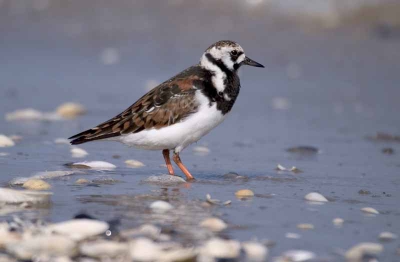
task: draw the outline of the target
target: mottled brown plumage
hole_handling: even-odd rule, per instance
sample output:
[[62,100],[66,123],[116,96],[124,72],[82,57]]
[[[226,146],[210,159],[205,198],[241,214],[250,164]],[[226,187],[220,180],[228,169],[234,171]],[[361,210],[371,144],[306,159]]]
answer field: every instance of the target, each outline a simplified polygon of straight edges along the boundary
[[69,139],[75,139],[70,143],[75,144],[80,144],[86,142],[113,137],[125,134],[134,133],[153,128],[158,129],[174,124],[186,118],[187,116],[196,111],[198,105],[195,99],[195,81],[203,81],[202,77],[198,75],[193,75],[187,76],[189,69],[161,84],[150,91],[128,108],[120,114],[109,120],[91,129],[87,130],[72,137]]

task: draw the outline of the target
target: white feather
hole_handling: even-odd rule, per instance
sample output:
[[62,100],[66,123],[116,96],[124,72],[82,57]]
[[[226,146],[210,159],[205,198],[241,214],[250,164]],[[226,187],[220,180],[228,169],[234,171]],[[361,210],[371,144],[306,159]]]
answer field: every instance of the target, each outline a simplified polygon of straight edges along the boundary
[[202,66],[206,69],[211,71],[214,72],[214,76],[212,78],[213,85],[214,85],[218,92],[224,92],[225,87],[224,82],[226,78],[226,74],[216,65],[209,61],[205,54],[202,57],[201,62],[201,66]]
[[155,129],[145,130],[138,133],[120,136],[117,140],[129,146],[145,149],[152,150],[175,149],[173,150],[178,153],[191,144],[197,141],[223,121],[226,115],[223,115],[216,107],[216,103],[213,103],[210,107],[210,103],[207,97],[202,94],[201,91],[196,91],[196,99],[199,104],[198,112],[191,115],[181,122],[159,129]]

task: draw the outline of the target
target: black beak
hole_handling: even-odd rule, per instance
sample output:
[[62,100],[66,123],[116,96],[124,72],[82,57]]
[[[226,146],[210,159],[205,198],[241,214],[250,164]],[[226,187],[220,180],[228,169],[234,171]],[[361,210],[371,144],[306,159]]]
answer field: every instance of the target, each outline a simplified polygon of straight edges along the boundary
[[263,68],[265,67],[261,64],[247,57],[246,57],[242,63],[246,65],[247,65],[255,67],[259,67]]

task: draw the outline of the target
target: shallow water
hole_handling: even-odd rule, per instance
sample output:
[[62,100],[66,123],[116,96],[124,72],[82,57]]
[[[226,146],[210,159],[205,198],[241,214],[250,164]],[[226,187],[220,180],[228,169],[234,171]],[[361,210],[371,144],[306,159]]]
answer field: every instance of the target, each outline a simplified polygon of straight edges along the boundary
[[[163,6],[157,9],[138,4],[137,10],[127,14],[118,9],[102,9],[101,5],[88,13],[74,5],[66,9],[54,7],[40,14],[36,12],[19,15],[5,15],[0,18],[0,55],[1,59],[0,82],[0,112],[4,113],[28,107],[50,112],[63,102],[74,101],[84,104],[89,113],[74,120],[54,122],[9,122],[0,118],[0,133],[21,135],[23,139],[11,148],[0,148],[0,152],[6,152],[11,155],[0,157],[1,176],[0,183],[5,186],[12,178],[30,176],[39,171],[70,170],[63,164],[85,160],[100,160],[110,162],[118,167],[112,171],[90,171],[50,181],[54,194],[51,207],[18,214],[27,217],[38,217],[50,221],[63,221],[83,212],[102,220],[121,219],[121,228],[128,228],[148,221],[178,228],[183,232],[176,237],[194,243],[208,236],[195,231],[201,219],[210,215],[219,216],[231,226],[222,235],[243,240],[255,238],[275,241],[270,256],[276,256],[288,249],[307,249],[330,261],[341,261],[339,253],[360,242],[377,242],[379,233],[385,231],[400,234],[400,176],[400,143],[372,141],[365,138],[380,131],[400,135],[399,110],[400,84],[400,38],[379,38],[371,26],[354,25],[326,31],[308,30],[291,24],[275,22],[253,10],[237,14],[241,7],[234,5],[226,10],[222,18],[206,8],[198,11],[189,8],[180,13],[175,8]],[[142,183],[148,176],[166,174],[161,153],[132,149],[116,143],[102,142],[80,145],[90,154],[82,159],[71,158],[69,145],[55,145],[54,139],[69,136],[109,119],[130,105],[144,93],[148,80],[161,82],[188,66],[197,62],[204,49],[214,41],[227,38],[235,40],[244,47],[248,56],[265,65],[266,69],[244,68],[241,73],[242,91],[228,120],[197,143],[206,146],[212,151],[204,156],[195,155],[190,146],[180,155],[198,181],[174,186],[162,186]],[[156,199],[167,200],[179,210],[169,219],[154,217],[146,207]],[[115,65],[103,65],[100,58],[102,51],[109,47],[118,49],[120,60]],[[400,247],[398,240],[384,244],[385,250],[379,257],[381,261],[397,261],[396,248]],[[73,183],[79,178],[113,178],[117,183],[79,186]],[[322,193],[331,202],[314,206],[303,199],[306,194],[315,191]],[[318,154],[298,154],[287,152],[287,148],[300,145],[314,146],[320,150]],[[206,194],[223,201],[232,200],[231,206],[202,207]],[[234,192],[247,187],[257,194],[248,201],[236,200]],[[278,172],[274,169],[278,163],[288,167],[297,166],[303,173]],[[145,163],[145,167],[133,169],[124,165],[126,159],[136,159]],[[367,216],[359,210],[368,205],[380,211],[381,215]],[[231,171],[247,177],[239,180],[224,179],[223,175]],[[316,229],[305,231],[295,228],[298,223],[312,223]],[[341,229],[334,227],[331,220],[339,216],[346,221]],[[301,239],[289,239],[284,236],[289,232],[301,234]],[[387,147],[394,148],[394,155],[383,154],[381,150]],[[201,22],[212,25],[211,30],[196,25]],[[371,191],[369,195],[358,194],[361,189]],[[150,12],[149,17],[139,16],[139,12]],[[184,25],[191,13],[194,18]],[[131,28],[142,23],[142,28]]]

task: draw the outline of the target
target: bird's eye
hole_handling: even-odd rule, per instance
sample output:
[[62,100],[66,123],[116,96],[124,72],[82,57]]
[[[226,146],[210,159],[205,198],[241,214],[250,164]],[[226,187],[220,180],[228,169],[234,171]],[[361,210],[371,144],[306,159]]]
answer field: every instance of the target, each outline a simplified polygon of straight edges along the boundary
[[238,55],[238,52],[236,50],[232,50],[234,51],[231,51],[231,55],[234,56]]

